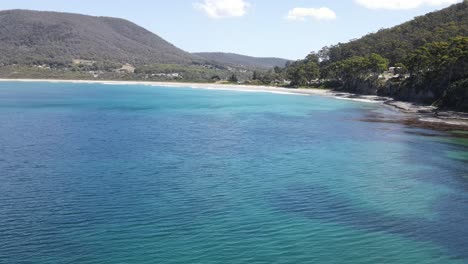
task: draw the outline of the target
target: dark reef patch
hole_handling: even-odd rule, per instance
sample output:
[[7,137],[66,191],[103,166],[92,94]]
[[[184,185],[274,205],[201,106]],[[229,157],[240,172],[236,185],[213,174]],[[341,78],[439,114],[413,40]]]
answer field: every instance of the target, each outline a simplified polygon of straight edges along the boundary
[[394,216],[387,212],[365,208],[354,202],[346,196],[326,187],[301,185],[290,187],[272,197],[273,206],[282,212],[295,214],[322,222],[338,224],[370,232],[383,232],[403,236],[413,240],[433,242],[445,248],[454,258],[468,259],[468,196],[447,196],[435,203],[433,209],[436,215],[436,219],[430,219],[415,217]]

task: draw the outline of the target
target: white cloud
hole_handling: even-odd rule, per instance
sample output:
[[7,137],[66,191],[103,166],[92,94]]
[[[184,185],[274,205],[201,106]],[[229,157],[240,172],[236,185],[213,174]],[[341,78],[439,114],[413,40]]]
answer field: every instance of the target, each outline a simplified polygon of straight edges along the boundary
[[210,17],[215,18],[240,17],[243,16],[247,13],[247,10],[251,4],[243,0],[203,0],[203,2],[195,3],[195,7],[200,10]]
[[435,6],[454,4],[463,0],[355,0],[356,3],[370,9],[382,9],[397,10],[412,9],[417,8],[424,5]]
[[309,17],[318,21],[327,20],[332,20],[336,19],[336,15],[334,11],[326,7],[323,7],[319,8],[294,8],[287,13],[286,19],[291,20],[305,21]]

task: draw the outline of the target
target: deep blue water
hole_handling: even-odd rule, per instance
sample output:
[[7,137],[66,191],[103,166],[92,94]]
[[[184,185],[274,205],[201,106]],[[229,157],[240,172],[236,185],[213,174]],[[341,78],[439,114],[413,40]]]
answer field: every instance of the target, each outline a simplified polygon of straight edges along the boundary
[[379,105],[312,96],[121,85],[28,83],[0,82],[0,263],[338,263],[468,263],[468,140],[448,137],[445,133],[409,127],[397,123],[363,122],[370,117],[381,116],[400,118],[398,114]]

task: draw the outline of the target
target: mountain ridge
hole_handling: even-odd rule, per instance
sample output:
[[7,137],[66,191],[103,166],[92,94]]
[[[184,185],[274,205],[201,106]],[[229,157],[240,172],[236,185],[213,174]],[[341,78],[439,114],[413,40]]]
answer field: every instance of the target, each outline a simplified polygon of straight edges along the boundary
[[347,42],[325,47],[317,53],[328,53],[328,59],[333,62],[356,56],[363,56],[373,53],[377,53],[390,60],[391,65],[399,62],[403,62],[408,53],[428,43],[439,41],[446,41],[452,37],[461,36],[468,36],[468,1],[466,0],[460,3],[416,17],[411,20],[389,28],[382,29],[374,33],[367,34],[359,38]]
[[0,65],[33,65],[52,64],[65,65],[70,63],[74,60],[84,60],[139,65],[169,64],[188,65],[212,64],[216,66],[226,66],[268,69],[277,66],[283,66],[289,60],[278,58],[260,58],[231,53],[190,53],[183,50],[154,33],[126,19],[106,16],[97,16],[55,11],[41,11],[22,9],[0,10]]
[[19,64],[26,63],[56,62],[61,63],[74,59],[109,60],[121,63],[146,64],[153,63],[191,63],[200,59],[180,49],[153,33],[125,19],[117,18],[92,16],[70,13],[24,10],[17,9],[0,11],[0,52],[3,64],[15,63]]
[[233,66],[240,66],[256,68],[270,69],[276,67],[283,67],[291,60],[281,58],[273,57],[257,57],[239,54],[227,52],[195,52],[191,54],[204,58],[208,61],[211,61]]

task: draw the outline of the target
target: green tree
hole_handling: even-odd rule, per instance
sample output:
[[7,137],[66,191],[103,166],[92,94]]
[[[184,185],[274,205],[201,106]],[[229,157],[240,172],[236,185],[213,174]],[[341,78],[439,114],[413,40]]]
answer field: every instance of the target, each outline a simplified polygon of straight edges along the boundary
[[293,63],[287,68],[287,78],[291,81],[291,85],[296,86],[303,86],[307,85],[308,81],[306,71],[304,65],[301,60]]
[[303,67],[305,72],[305,77],[309,83],[314,80],[318,78],[319,78],[320,74],[319,66],[318,65],[315,61],[308,61],[306,62],[305,62]]
[[378,75],[386,70],[388,66],[388,60],[377,54],[371,54],[366,57],[358,56],[354,56],[347,59],[332,63],[327,66],[323,70],[323,77],[324,77],[330,80],[340,82],[345,89],[355,90],[354,89],[357,83],[368,80],[373,76],[374,81]]
[[369,61],[369,68],[372,74],[377,74],[381,73],[387,70],[388,68],[389,61],[378,54],[373,53],[367,58]]
[[237,83],[238,81],[238,77],[234,74],[233,74],[229,77],[228,81],[233,83]]
[[[460,91],[466,82],[460,82],[461,80],[468,79],[468,37],[461,36],[450,39],[448,42],[436,42],[427,44],[409,55],[406,61],[411,77],[408,82],[409,85],[420,90],[430,90],[437,97],[442,97],[447,96],[447,91],[449,87],[457,87],[452,89],[458,92],[450,94],[464,94]],[[453,102],[456,100],[443,100],[446,102]],[[460,85],[452,86],[456,81]]]
[[274,81],[275,77],[273,71],[272,72],[271,70],[267,72],[261,76],[261,80],[263,84],[270,84]]
[[291,81],[291,85],[296,86],[305,86],[309,84],[320,76],[320,71],[319,67],[317,63],[318,58],[314,54],[310,54],[306,60],[301,60],[291,63],[287,69],[287,78]]
[[406,66],[402,63],[396,63],[395,66],[395,74],[404,74],[408,73],[408,70]]
[[258,79],[258,75],[257,71],[253,71],[253,75],[252,80],[257,80]]
[[281,70],[283,69],[277,66],[275,66],[274,69],[274,73],[276,74],[280,74],[284,71]]

